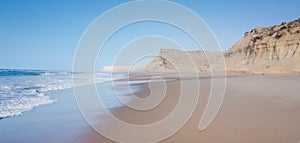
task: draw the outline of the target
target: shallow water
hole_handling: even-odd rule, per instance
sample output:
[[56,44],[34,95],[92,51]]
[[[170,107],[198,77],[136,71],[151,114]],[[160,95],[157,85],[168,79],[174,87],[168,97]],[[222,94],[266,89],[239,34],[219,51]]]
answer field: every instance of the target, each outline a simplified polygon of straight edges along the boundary
[[[20,115],[26,111],[30,111],[35,107],[46,104],[50,104],[56,102],[57,100],[51,97],[51,94],[62,90],[71,88],[73,87],[72,78],[72,72],[45,71],[39,70],[22,70],[4,69],[0,69],[0,119],[13,116]],[[97,83],[112,80],[111,74],[109,73],[99,72],[95,74],[95,81],[86,81],[80,84],[88,84],[96,82]],[[123,74],[119,74],[114,76],[114,78],[122,78]],[[76,77],[84,78],[84,73],[76,73],[81,75]]]

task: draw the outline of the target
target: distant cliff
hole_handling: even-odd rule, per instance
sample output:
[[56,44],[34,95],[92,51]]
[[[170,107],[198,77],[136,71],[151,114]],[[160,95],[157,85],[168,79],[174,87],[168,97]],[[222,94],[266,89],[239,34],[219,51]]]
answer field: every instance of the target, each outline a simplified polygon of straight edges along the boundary
[[[147,67],[147,71],[197,71],[199,72],[213,70],[223,70],[220,63],[224,62],[224,56],[227,70],[235,72],[256,73],[260,74],[263,73],[269,74],[270,73],[300,73],[300,19],[296,20],[288,23],[285,22],[279,25],[257,28],[245,33],[244,37],[240,40],[227,51],[223,53],[219,52],[190,51],[186,52],[172,49],[162,49],[157,57],[156,56]],[[208,57],[212,58],[209,60],[206,58]]]
[[[219,56],[223,56],[218,52],[213,52],[193,51],[182,51],[174,49],[161,49],[158,55],[149,63],[147,67],[147,71],[167,71],[172,72],[172,71],[193,72],[202,72],[217,69],[219,65]],[[210,60],[207,60],[209,56]]]

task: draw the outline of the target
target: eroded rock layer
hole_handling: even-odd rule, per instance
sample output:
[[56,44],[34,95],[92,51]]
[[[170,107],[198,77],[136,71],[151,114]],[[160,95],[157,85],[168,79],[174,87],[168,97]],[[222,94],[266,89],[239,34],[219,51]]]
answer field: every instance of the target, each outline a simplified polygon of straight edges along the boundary
[[285,22],[279,25],[257,28],[245,33],[244,37],[240,40],[227,51],[223,53],[219,52],[187,51],[188,52],[171,49],[162,49],[157,57],[147,66],[147,70],[154,71],[197,71],[199,72],[213,70],[218,71],[224,70],[224,62],[226,67],[227,71],[251,73],[264,73],[268,74],[277,73],[300,73],[300,19],[287,23]]
[[223,53],[226,58],[226,63],[229,70],[244,71],[263,73],[291,73],[300,71],[300,19],[287,23],[285,22],[279,25],[274,26],[257,28],[245,33],[244,37],[239,41],[231,48],[227,52]]

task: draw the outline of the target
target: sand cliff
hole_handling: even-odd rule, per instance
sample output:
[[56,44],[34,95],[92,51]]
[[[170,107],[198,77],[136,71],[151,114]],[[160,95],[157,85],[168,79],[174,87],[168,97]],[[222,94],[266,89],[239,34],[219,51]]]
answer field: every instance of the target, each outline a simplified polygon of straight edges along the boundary
[[[173,49],[162,49],[157,57],[152,60],[147,67],[147,71],[174,71],[178,70],[183,71],[198,71],[221,70],[223,69],[220,63],[225,59],[227,71],[254,73],[300,73],[300,19],[290,22],[268,27],[263,27],[257,28],[245,33],[244,37],[235,44],[227,51],[223,53],[214,52],[192,51],[185,52]],[[210,56],[210,60],[206,59]]]
[[[208,71],[212,69],[218,69],[220,64],[219,64],[222,54],[218,52],[214,52],[192,51],[182,51],[174,49],[161,49],[159,53],[147,66],[147,70],[150,71],[168,71],[173,72],[171,71],[192,72],[201,72]],[[209,58],[210,60],[207,59]]]
[[251,72],[270,73],[287,73],[300,72],[300,19],[296,20],[288,23],[284,22],[282,24],[268,27],[257,28],[245,33],[244,37],[229,49],[224,55],[226,59],[227,66],[229,70],[235,70],[240,71],[242,70]]

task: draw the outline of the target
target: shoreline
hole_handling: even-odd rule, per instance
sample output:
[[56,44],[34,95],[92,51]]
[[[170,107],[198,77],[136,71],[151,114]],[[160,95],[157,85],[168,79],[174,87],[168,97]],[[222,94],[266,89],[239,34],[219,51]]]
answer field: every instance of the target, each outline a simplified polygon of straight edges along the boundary
[[[201,95],[195,112],[187,124],[179,131],[174,135],[161,142],[226,142],[235,143],[242,142],[247,143],[260,142],[269,143],[296,142],[300,140],[300,110],[300,98],[298,95],[300,92],[299,86],[300,75],[257,75],[229,74],[227,78],[227,87],[223,104],[217,116],[210,126],[205,130],[201,132],[197,129],[200,118],[207,101],[211,86],[211,80],[206,74],[202,74],[200,78],[201,83]],[[99,134],[89,126],[80,113],[75,100],[72,89],[67,89],[56,94],[50,97],[57,99],[55,103],[38,107],[20,116],[0,120],[0,137],[2,141],[15,143],[28,142],[37,143],[42,141],[52,143],[68,142],[81,143],[90,143],[103,142],[108,143],[113,142]],[[135,112],[126,107],[115,107],[109,109],[115,116],[129,123],[143,124],[147,124],[161,120],[171,112],[178,100],[178,91],[181,85],[179,79],[167,82],[168,89],[165,100],[156,108],[148,112]],[[139,83],[131,85],[133,88],[137,86],[143,89],[136,93],[136,97],[145,98],[150,94],[149,83]],[[110,121],[106,120],[106,115],[100,115],[96,118],[101,121],[100,125],[104,127],[110,125]],[[141,75],[130,80],[144,80],[152,76],[150,75],[144,77]],[[160,83],[152,82],[153,88],[155,92],[160,91],[159,87],[154,87]],[[180,80],[190,81],[196,78],[188,77]],[[174,78],[174,75],[170,75],[165,78]],[[109,93],[105,87],[104,92]],[[19,136],[15,139],[13,136]]]

